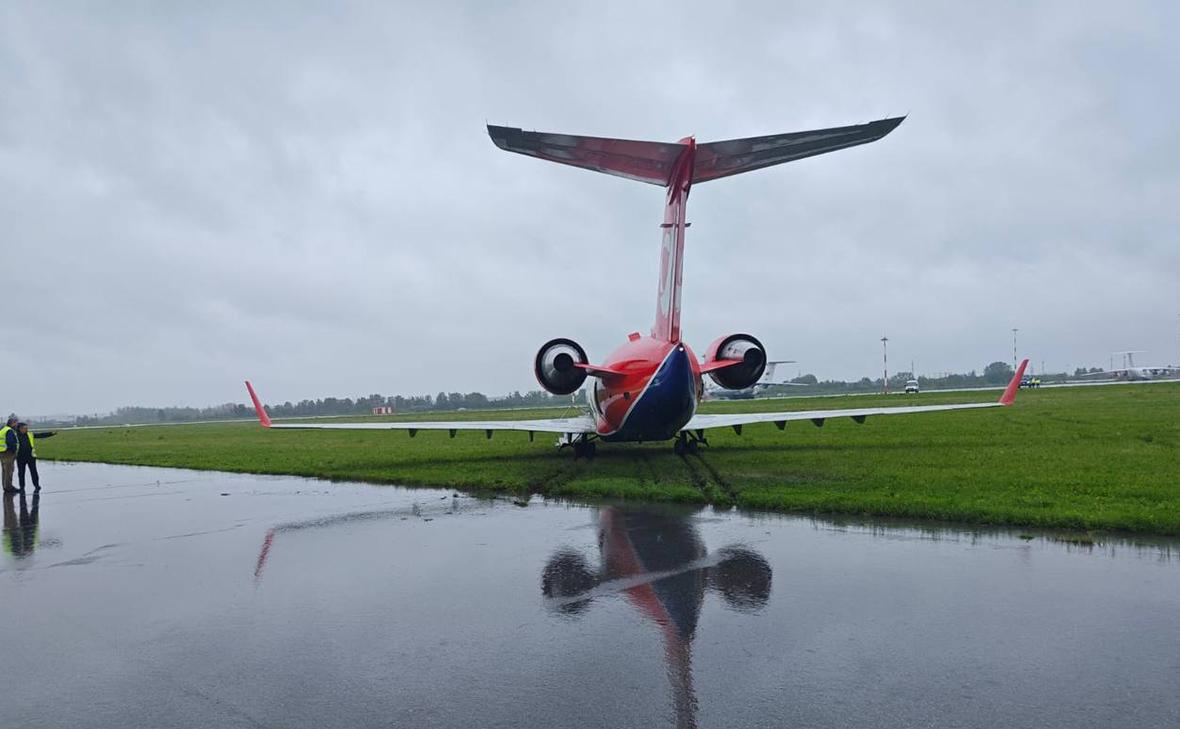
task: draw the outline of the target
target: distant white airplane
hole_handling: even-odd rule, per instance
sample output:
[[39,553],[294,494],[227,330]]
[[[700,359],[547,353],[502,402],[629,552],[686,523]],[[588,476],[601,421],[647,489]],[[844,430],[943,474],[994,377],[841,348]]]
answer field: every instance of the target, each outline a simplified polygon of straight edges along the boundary
[[784,364],[797,363],[792,360],[781,360],[779,361],[768,361],[763,375],[761,379],[747,388],[736,390],[731,390],[706,384],[706,393],[709,399],[724,399],[731,400],[755,398],[759,390],[773,386],[796,386],[801,387],[808,386],[802,383],[786,382],[775,382],[773,378],[777,364]]
[[1102,372],[1089,373],[1076,376],[1094,379],[1107,379],[1133,381],[1142,381],[1160,378],[1174,377],[1180,374],[1180,367],[1170,366],[1137,366],[1134,362],[1134,355],[1145,353],[1144,351],[1124,351],[1111,353],[1123,357],[1124,367],[1112,369]]

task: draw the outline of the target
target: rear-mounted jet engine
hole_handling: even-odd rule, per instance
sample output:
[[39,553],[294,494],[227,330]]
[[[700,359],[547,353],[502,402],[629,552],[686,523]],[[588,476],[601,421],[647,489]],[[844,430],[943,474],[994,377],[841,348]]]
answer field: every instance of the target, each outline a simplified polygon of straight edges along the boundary
[[718,361],[738,361],[735,364],[708,372],[710,378],[720,387],[730,390],[741,390],[751,387],[760,380],[766,367],[767,361],[765,349],[757,339],[747,334],[734,334],[715,339],[706,352],[705,362],[707,368],[710,363]]
[[587,371],[576,366],[588,364],[588,358],[582,347],[572,340],[564,338],[556,338],[543,345],[536,355],[534,369],[537,380],[544,389],[553,395],[567,395],[579,390],[587,376]]

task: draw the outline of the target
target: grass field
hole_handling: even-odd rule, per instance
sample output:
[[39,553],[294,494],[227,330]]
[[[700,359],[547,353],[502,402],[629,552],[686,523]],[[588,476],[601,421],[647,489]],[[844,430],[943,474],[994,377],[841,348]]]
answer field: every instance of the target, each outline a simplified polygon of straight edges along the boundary
[[[236,423],[66,431],[37,445],[41,458],[303,476],[477,490],[498,490],[586,498],[599,497],[712,503],[758,509],[924,518],[964,522],[1180,535],[1180,382],[1059,389],[1022,392],[1013,408],[872,418],[860,426],[850,420],[828,421],[824,428],[794,422],[782,433],[772,425],[747,426],[740,437],[730,430],[710,431],[710,447],[693,456],[674,456],[670,444],[600,445],[597,459],[573,461],[570,451],[555,452],[549,436],[500,432],[489,442],[482,433],[462,433],[450,440],[445,432],[422,432],[412,439],[404,432],[267,431],[254,424]],[[904,401],[900,396],[835,397],[705,404],[705,411],[809,409],[989,400],[999,393],[927,393]],[[556,417],[555,411],[453,413],[453,419]]]

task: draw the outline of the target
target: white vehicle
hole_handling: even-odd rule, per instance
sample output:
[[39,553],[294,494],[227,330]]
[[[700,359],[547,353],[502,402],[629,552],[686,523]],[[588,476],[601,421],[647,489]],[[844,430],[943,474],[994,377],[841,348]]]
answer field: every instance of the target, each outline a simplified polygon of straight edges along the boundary
[[920,391],[919,384],[916,379],[911,379],[906,382],[904,390],[905,394],[911,394],[909,393],[918,394]]

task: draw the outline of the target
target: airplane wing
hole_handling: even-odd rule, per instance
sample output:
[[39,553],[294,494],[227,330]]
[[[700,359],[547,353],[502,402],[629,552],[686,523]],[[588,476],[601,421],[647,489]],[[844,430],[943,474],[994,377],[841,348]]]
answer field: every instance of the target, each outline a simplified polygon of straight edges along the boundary
[[1079,374],[1073,376],[1074,379],[1085,378],[1098,378],[1109,377],[1121,374],[1125,374],[1128,370],[1124,368],[1117,368],[1096,372],[1091,372]]
[[512,420],[413,421],[353,422],[308,422],[274,423],[266,412],[251,383],[246,381],[246,386],[262,427],[274,429],[372,430],[405,430],[413,437],[419,431],[448,431],[453,438],[457,431],[464,430],[484,431],[489,439],[495,430],[508,430],[532,433],[537,432],[563,434],[591,434],[595,432],[594,420],[587,415],[569,418]]
[[731,427],[740,434],[742,425],[772,422],[781,429],[790,421],[810,420],[817,426],[822,426],[826,419],[848,417],[861,424],[869,416],[891,415],[1001,407],[1013,404],[1023,374],[1028,363],[1027,359],[1021,362],[1015,374],[998,401],[994,402],[895,407],[880,407],[802,411],[721,414],[696,414],[685,427],[685,430],[703,430],[715,428]]

